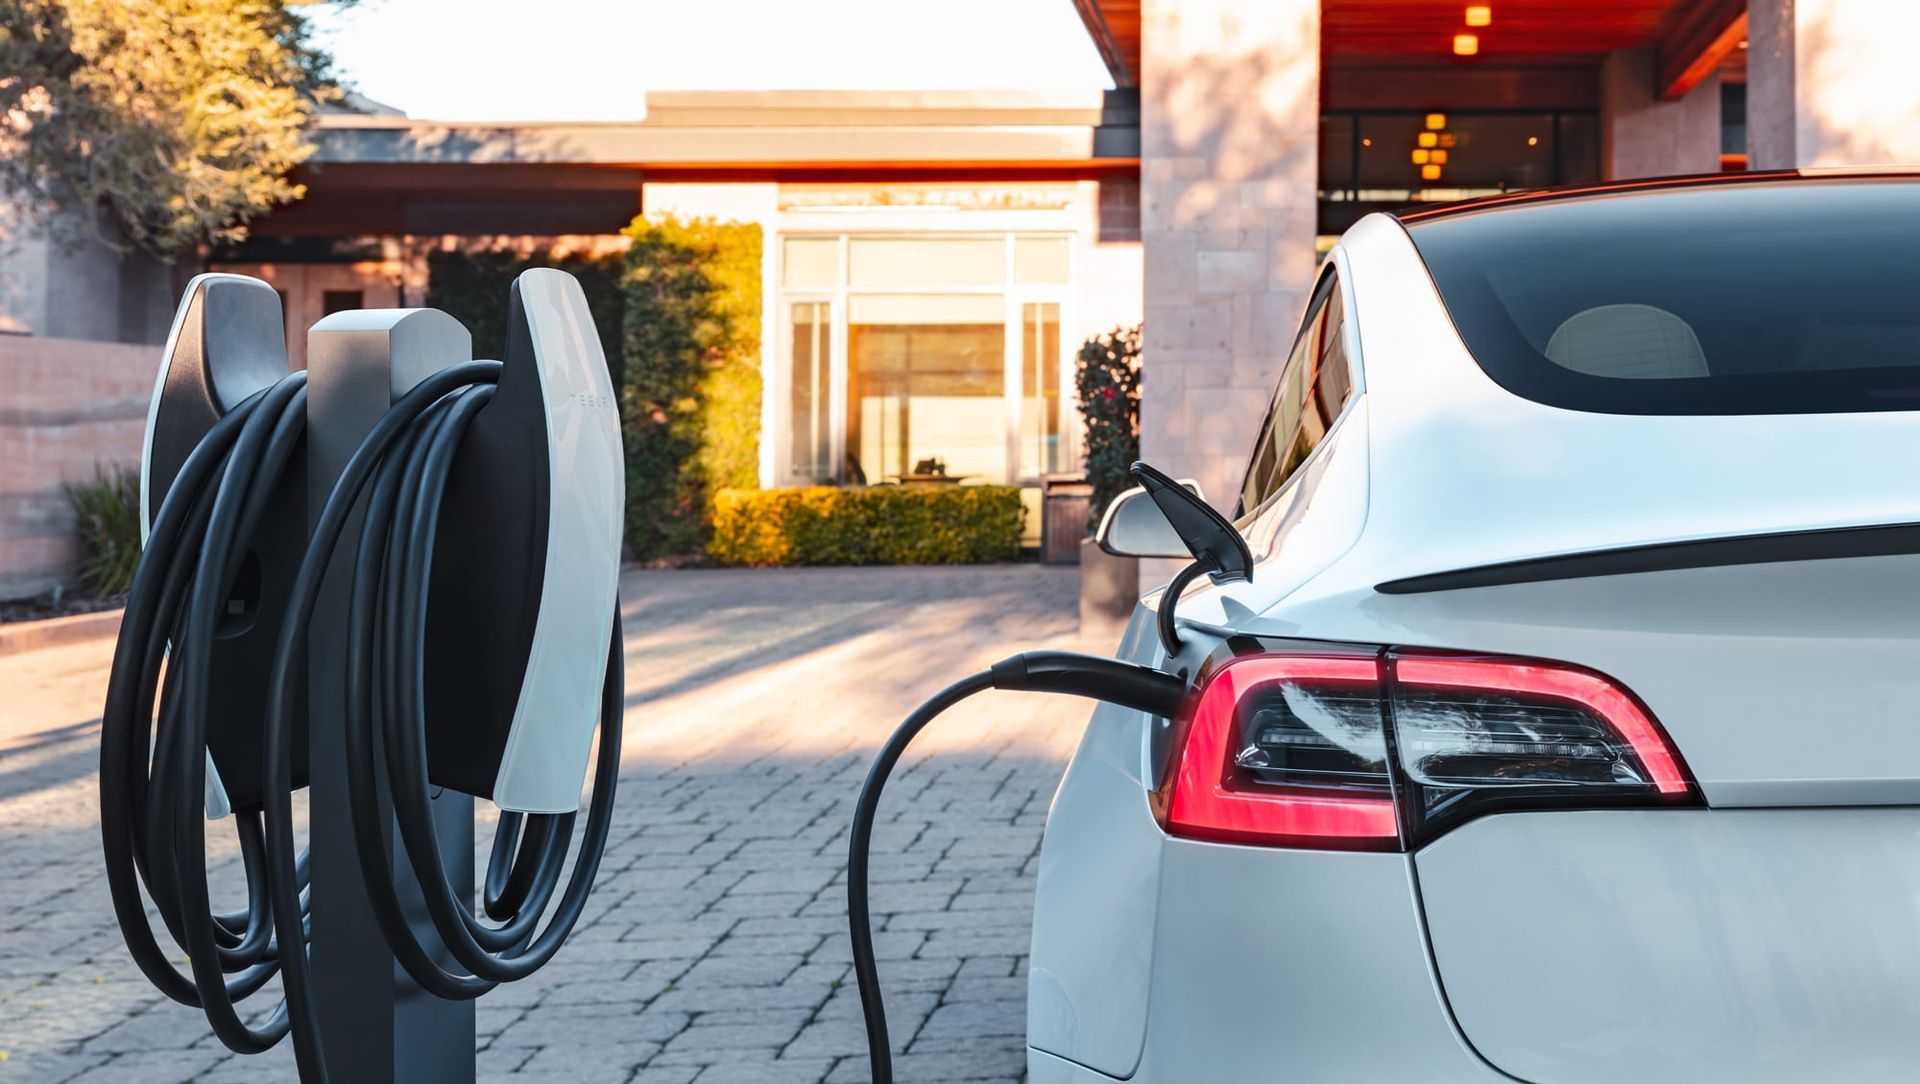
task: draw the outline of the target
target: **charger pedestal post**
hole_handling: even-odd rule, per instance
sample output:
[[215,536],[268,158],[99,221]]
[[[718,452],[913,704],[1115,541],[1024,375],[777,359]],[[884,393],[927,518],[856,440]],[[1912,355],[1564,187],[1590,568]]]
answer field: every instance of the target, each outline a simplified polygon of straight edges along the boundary
[[[316,1005],[331,1076],[335,1081],[470,1084],[475,1080],[475,1001],[446,1001],[421,990],[399,967],[374,918],[353,835],[346,774],[344,680],[349,592],[363,510],[355,509],[327,572],[313,615],[309,654],[309,750],[312,901],[311,956]],[[390,405],[428,375],[472,359],[471,335],[456,319],[436,309],[352,310],[330,315],[312,327],[308,340],[308,453],[310,522],[316,518],[348,460]],[[451,884],[470,893],[473,877],[472,797],[443,789],[434,800],[436,825]],[[425,944],[438,944],[388,810],[382,810],[390,838],[389,859],[411,923]]]

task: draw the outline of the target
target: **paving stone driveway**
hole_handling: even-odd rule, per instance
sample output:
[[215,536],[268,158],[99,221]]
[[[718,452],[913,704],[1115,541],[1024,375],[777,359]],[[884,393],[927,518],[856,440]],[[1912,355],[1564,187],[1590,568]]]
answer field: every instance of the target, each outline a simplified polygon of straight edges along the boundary
[[[629,710],[618,817],[594,901],[569,945],[539,976],[492,993],[479,1004],[480,1074],[486,1081],[654,1084],[865,1081],[867,1077],[844,926],[843,850],[851,805],[869,756],[902,715],[939,685],[1023,647],[1107,648],[1075,641],[1075,571],[1019,565],[948,569],[631,572],[624,579]],[[963,705],[929,730],[890,789],[877,839],[873,903],[902,1081],[1016,1080],[1023,1074],[1024,980],[1034,861],[1045,810],[1088,711],[1073,701],[990,693]],[[93,769],[99,694],[111,645],[94,642],[0,659],[0,1082],[293,1080],[286,1044],[263,1058],[234,1058],[209,1035],[201,1017],[154,994],[130,963],[113,927],[98,858]]]

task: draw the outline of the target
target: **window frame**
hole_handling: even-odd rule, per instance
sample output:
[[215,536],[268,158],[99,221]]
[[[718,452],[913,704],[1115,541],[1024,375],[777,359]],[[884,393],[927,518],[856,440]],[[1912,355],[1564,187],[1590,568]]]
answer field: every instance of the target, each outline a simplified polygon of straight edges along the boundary
[[[776,449],[773,472],[781,485],[814,484],[816,477],[795,475],[791,447],[794,424],[792,409],[792,306],[804,302],[826,302],[832,325],[828,341],[833,352],[830,380],[829,444],[833,455],[833,484],[846,484],[848,445],[850,302],[854,297],[890,295],[989,296],[1001,298],[1004,334],[1001,378],[1006,455],[1006,485],[1038,485],[1045,473],[1023,474],[1020,422],[1024,390],[1024,306],[1035,303],[1056,305],[1060,393],[1057,424],[1062,435],[1060,469],[1072,470],[1082,454],[1073,368],[1075,343],[1069,340],[1082,259],[1076,233],[1054,227],[917,232],[885,229],[795,229],[776,232],[770,280],[780,337],[767,383],[776,405],[769,418]],[[1001,243],[1004,269],[1001,281],[993,285],[951,285],[898,287],[852,285],[852,243],[865,240],[974,241],[991,239]],[[835,283],[786,286],[786,245],[790,240],[837,240],[840,259]],[[1016,277],[1017,245],[1020,239],[1061,240],[1067,245],[1066,282],[1019,282]]]

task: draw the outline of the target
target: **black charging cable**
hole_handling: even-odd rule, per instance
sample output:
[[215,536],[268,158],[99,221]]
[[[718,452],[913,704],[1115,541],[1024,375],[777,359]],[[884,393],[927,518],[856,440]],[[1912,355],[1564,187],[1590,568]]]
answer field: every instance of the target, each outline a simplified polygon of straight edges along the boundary
[[[482,906],[498,927],[481,922],[446,877],[433,817],[427,769],[424,690],[421,685],[428,586],[442,497],[461,436],[493,394],[502,368],[496,361],[452,366],[424,380],[383,415],[350,458],[321,512],[294,584],[271,675],[266,729],[267,807],[274,913],[286,936],[300,883],[292,855],[288,746],[295,705],[295,679],[304,667],[310,622],[324,576],[355,507],[366,493],[365,513],[353,570],[348,632],[347,765],[356,844],[377,923],[406,973],[426,991],[448,999],[471,999],[504,982],[526,977],[553,957],[584,911],[610,830],[622,738],[624,660],[616,611],[602,694],[596,769],[584,836],[568,882],[544,928],[536,928],[551,902],[571,846],[575,815],[502,815],[487,876]],[[462,971],[443,966],[413,930],[393,879],[386,827],[378,815],[382,790],[389,800],[402,845],[438,939]],[[304,1081],[326,1080],[304,957],[287,963],[285,978],[297,1059]]]
[[[300,1077],[311,1084],[328,1080],[313,1003],[309,961],[309,860],[296,843],[292,811],[294,720],[307,669],[309,625],[329,563],[356,506],[366,509],[353,568],[347,673],[313,678],[346,681],[349,776],[357,849],[378,922],[399,963],[421,988],[445,998],[475,998],[498,983],[525,977],[551,959],[581,917],[607,841],[620,759],[624,660],[616,611],[601,699],[596,771],[583,839],[562,890],[577,814],[502,814],[482,892],[483,923],[443,873],[427,772],[423,667],[428,583],[443,494],[461,437],[496,390],[501,363],[480,361],[448,367],[422,381],[381,416],[350,459],[314,526],[278,633],[263,727],[261,810],[234,812],[248,896],[245,909],[227,915],[211,911],[204,836],[211,644],[249,546],[305,436],[306,374],[292,374],[225,413],[187,456],[154,518],[123,619],[110,675],[101,741],[101,819],[109,889],[122,934],[138,967],[168,998],[201,1008],[225,1045],[239,1053],[261,1053],[292,1033]],[[442,966],[410,925],[394,879],[382,806],[388,805],[437,937],[460,970]],[[247,1025],[236,1006],[280,974],[285,998],[259,1027]],[[190,959],[184,975],[167,959],[145,914],[143,887],[169,935]]]
[[[284,914],[276,913],[266,882],[275,857],[260,810],[234,812],[247,892],[245,909],[225,914],[211,911],[206,867],[206,752],[211,654],[216,631],[251,540],[305,434],[306,374],[295,373],[240,403],[216,423],[185,460],[151,525],[120,626],[101,725],[100,810],[106,873],[115,916],[136,965],[161,992],[177,1002],[201,1008],[221,1042],[241,1054],[265,1051],[287,1034],[291,1022],[284,1002],[257,1028],[243,1021],[236,1004],[257,992],[294,956],[304,961],[307,919],[307,859],[288,842],[283,856],[288,880]],[[188,955],[189,973],[182,975],[159,946],[142,902],[143,886],[169,936]]]
[[890,1084],[893,1080],[890,1041],[874,955],[869,907],[869,850],[880,798],[888,778],[910,742],[934,719],[967,697],[989,689],[1046,692],[1073,695],[1120,705],[1163,718],[1178,714],[1188,692],[1184,679],[1144,666],[1114,659],[1062,651],[1035,651],[1014,656],[947,686],[914,710],[891,735],[874,760],[857,799],[851,833],[848,869],[848,916],[854,969],[866,1027],[872,1084]]

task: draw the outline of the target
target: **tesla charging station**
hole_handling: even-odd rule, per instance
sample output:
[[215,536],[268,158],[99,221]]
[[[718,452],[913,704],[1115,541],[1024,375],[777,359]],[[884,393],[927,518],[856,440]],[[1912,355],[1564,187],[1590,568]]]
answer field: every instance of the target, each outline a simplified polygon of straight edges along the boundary
[[[200,1009],[229,1048],[258,1054],[291,1034],[303,1080],[472,1081],[475,1070],[475,999],[499,983],[525,977],[554,956],[582,912],[606,839],[619,760],[622,668],[616,598],[624,487],[618,416],[604,357],[578,283],[560,271],[532,270],[513,284],[505,360],[474,361],[469,331],[437,309],[360,310],[329,315],[308,332],[309,370],[289,373],[279,297],[265,282],[229,274],[196,277],[182,301],[156,383],[141,467],[146,547],[119,637],[102,725],[102,833],[115,910],[134,960],[164,994]],[[215,911],[206,872],[207,821],[230,820],[240,848],[246,907]],[[502,815],[475,916],[472,818],[475,796],[493,801]],[[246,1019],[237,1004],[279,977],[285,998],[269,1016]],[[582,841],[562,887],[588,765],[598,758]],[[296,848],[293,791],[308,788],[308,850]],[[146,913],[149,901],[178,951],[163,950]]]

